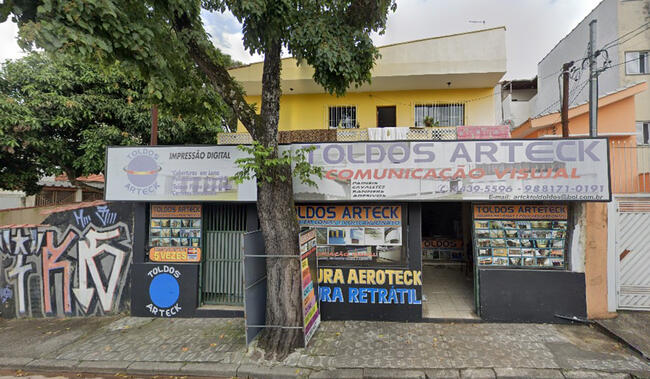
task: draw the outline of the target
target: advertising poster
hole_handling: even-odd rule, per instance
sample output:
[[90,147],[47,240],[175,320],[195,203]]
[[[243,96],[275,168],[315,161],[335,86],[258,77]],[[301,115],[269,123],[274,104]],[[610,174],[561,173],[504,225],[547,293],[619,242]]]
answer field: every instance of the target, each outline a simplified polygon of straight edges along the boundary
[[[311,187],[294,180],[295,199],[299,201],[342,200],[534,200],[610,201],[608,145],[606,138],[589,138],[589,139],[448,141],[372,142],[315,144],[315,150],[308,154],[308,162],[323,167],[323,178],[314,178],[317,187]],[[306,146],[296,144],[290,147],[295,149]]]
[[316,234],[314,229],[310,228],[300,234],[299,238],[301,257],[302,287],[303,313],[304,346],[306,346],[320,324],[320,314],[317,296],[317,289],[314,281],[317,277],[316,240]]
[[566,204],[550,205],[524,204],[479,204],[474,206],[474,243],[477,252],[478,264],[481,268],[491,267],[564,269],[566,265],[566,243],[568,224],[567,216],[568,210]]
[[500,219],[525,219],[548,220],[566,220],[568,216],[568,206],[564,204],[553,205],[523,204],[479,204],[474,206],[474,219],[489,219],[493,218]]
[[511,138],[510,127],[507,125],[488,125],[484,126],[468,125],[456,126],[457,137],[459,140],[482,139],[507,139]]
[[153,262],[201,262],[201,236],[202,232],[201,221],[202,209],[201,205],[191,204],[152,204],[149,233],[149,260]]
[[463,240],[462,239],[458,239],[443,237],[422,237],[422,259],[428,261],[464,261],[465,259]]
[[139,147],[108,147],[106,158],[106,177],[105,198],[108,202],[112,200],[133,201],[256,201],[256,186],[254,181],[248,181],[237,185],[231,178],[239,169],[234,161],[246,155],[234,146],[141,146]]
[[318,294],[324,320],[368,320],[366,319],[393,321],[412,321],[421,319],[422,293],[422,274],[421,270],[396,269],[329,267],[319,267],[318,274]]
[[377,260],[397,261],[401,259],[402,235],[402,210],[400,205],[297,205],[296,210],[300,227],[314,227],[316,233],[317,253],[318,259],[343,260],[356,260],[360,261]]

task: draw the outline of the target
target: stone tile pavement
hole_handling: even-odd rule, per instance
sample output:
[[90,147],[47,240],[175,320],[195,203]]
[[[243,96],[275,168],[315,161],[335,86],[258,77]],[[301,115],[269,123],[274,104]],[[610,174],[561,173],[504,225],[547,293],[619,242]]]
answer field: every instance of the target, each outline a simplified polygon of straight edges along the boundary
[[619,311],[616,318],[611,319],[597,320],[597,323],[611,334],[624,341],[640,353],[644,357],[650,360],[650,312],[644,311]]
[[161,319],[126,317],[105,317],[101,318],[43,319],[0,321],[0,368],[105,373],[124,373],[132,375],[176,375],[262,377],[311,377],[315,378],[346,377],[562,377],[627,377],[631,374],[650,378],[650,362],[593,327],[576,325],[469,323],[456,324],[452,323],[323,322],[307,348],[298,350],[281,362],[266,361],[255,347],[246,348],[244,341],[243,319]]

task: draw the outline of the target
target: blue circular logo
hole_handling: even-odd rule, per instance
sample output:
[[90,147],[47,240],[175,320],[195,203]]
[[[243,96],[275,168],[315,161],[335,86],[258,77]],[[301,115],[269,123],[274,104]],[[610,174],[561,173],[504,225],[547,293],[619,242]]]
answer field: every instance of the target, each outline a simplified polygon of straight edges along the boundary
[[180,288],[177,280],[171,275],[167,273],[161,273],[163,274],[156,275],[151,282],[149,288],[149,292],[150,298],[154,305],[160,308],[168,308],[175,304],[178,300],[180,292]]

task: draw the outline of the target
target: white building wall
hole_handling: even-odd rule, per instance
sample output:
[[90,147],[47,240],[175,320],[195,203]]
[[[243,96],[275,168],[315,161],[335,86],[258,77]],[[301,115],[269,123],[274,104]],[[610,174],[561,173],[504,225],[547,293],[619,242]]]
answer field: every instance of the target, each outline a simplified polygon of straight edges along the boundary
[[512,97],[514,97],[514,92],[512,95],[508,95],[503,102],[504,117],[507,119],[512,120],[512,124],[511,124],[513,128],[520,125],[526,121],[527,121],[530,116],[530,103],[528,100],[518,101]]
[[18,191],[8,191],[0,190],[0,210],[5,209],[19,208],[25,206],[25,193]]
[[[576,65],[580,67],[582,63],[582,58],[586,56],[589,37],[589,24],[592,20],[597,19],[596,49],[599,49],[607,43],[616,39],[618,35],[618,0],[604,0],[566,36],[538,63],[538,92],[535,107],[531,109],[531,118],[541,113],[555,112],[559,111],[560,107],[558,80],[559,71],[564,63],[574,60]],[[581,74],[579,81],[570,83],[570,95],[571,105],[583,103],[588,100],[588,67],[586,62],[585,69]],[[617,69],[608,69],[599,76],[599,96],[613,91],[621,87]],[[619,63],[618,46],[607,50],[613,66]],[[603,59],[598,59],[599,67],[602,66]]]
[[[636,35],[640,30],[636,30],[639,26],[644,24],[650,20],[650,0],[625,0],[619,2],[618,10],[619,14],[619,19],[618,30],[620,36],[628,35],[621,40],[625,41],[619,47],[618,57],[620,62],[625,62],[625,51],[645,51],[650,50],[650,28]],[[650,121],[650,91],[647,90],[635,96],[635,112],[637,121]],[[622,85],[626,86],[650,80],[650,74],[642,75],[627,75],[624,63],[616,68],[622,80]]]

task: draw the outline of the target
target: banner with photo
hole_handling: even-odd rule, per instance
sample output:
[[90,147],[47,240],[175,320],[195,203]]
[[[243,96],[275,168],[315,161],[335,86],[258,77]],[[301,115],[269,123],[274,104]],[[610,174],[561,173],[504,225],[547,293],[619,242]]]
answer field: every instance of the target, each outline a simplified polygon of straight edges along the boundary
[[566,269],[566,263],[568,217],[568,206],[564,204],[551,205],[547,204],[476,204],[473,211],[474,219],[473,229],[474,233],[474,242],[480,268],[492,268],[497,267],[543,269]]
[[296,210],[300,227],[315,227],[317,246],[317,254],[320,259],[343,260],[372,260],[382,259],[397,260],[401,259],[402,232],[402,210],[400,205],[297,205]]
[[202,207],[198,204],[151,204],[150,211],[149,240],[149,260],[153,262],[200,262],[201,258],[202,218]]

